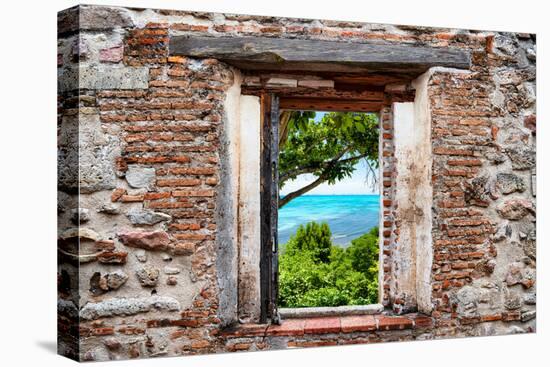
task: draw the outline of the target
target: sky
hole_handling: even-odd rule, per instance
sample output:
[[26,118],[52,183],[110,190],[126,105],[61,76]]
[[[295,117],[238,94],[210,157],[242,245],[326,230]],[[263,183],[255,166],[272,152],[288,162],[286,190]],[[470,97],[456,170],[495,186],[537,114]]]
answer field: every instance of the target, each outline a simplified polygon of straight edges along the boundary
[[[378,194],[378,185],[372,185],[372,176],[367,182],[367,164],[364,160],[360,160],[356,165],[356,169],[350,178],[346,178],[331,185],[325,182],[307,193],[306,195],[345,195]],[[315,180],[315,176],[311,174],[306,174],[299,176],[294,180],[287,181],[281,191],[281,195],[285,195],[298,189],[314,181]],[[314,120],[319,120],[325,113],[323,112],[317,112]],[[375,170],[376,174],[378,175],[378,170]]]

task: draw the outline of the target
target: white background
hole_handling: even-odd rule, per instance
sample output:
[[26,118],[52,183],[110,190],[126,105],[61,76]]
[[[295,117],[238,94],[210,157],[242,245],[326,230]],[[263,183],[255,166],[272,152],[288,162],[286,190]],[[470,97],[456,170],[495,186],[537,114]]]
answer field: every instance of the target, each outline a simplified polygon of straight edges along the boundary
[[[56,12],[78,3],[73,1],[8,1],[2,3],[1,13],[0,74],[0,124],[1,150],[0,181],[0,362],[2,366],[68,366],[74,363],[55,354],[56,326]],[[550,347],[548,314],[549,234],[548,176],[549,130],[549,81],[550,61],[547,55],[550,28],[549,9],[544,9],[546,1],[506,1],[456,0],[451,2],[407,0],[370,1],[242,0],[219,2],[203,0],[157,1],[89,1],[98,4],[313,18],[480,29],[537,32],[538,84],[538,217],[538,331],[536,335],[524,335],[339,347],[157,359],[93,364],[97,366],[276,366],[366,366],[370,365],[389,366],[529,366],[548,365]]]

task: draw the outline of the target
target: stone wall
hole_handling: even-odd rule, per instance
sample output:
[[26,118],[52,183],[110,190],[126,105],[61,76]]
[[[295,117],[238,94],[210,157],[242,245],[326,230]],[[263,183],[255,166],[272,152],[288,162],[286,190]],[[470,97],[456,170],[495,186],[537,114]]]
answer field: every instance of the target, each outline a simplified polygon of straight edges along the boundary
[[[534,35],[237,15],[92,6],[81,6],[58,13],[59,115],[58,229],[59,353],[80,360],[105,360],[217,352],[460,336],[532,332],[535,328],[536,282],[535,205],[532,176],[535,168],[535,70],[536,48]],[[380,114],[383,131],[383,226],[382,284],[386,318],[320,321],[323,326],[336,321],[337,327],[306,332],[306,321],[282,323],[286,331],[272,331],[267,326],[237,327],[238,224],[234,216],[237,205],[234,182],[237,178],[230,130],[234,128],[226,102],[240,72],[215,59],[195,59],[169,55],[168,42],[173,35],[247,36],[252,35],[369,43],[391,43],[462,48],[472,52],[471,70],[433,70],[427,82],[431,126],[432,182],[432,244],[431,313],[416,322],[415,303],[389,292],[399,280],[392,268],[399,242],[401,222],[393,195],[396,180],[391,103],[398,100],[390,98]],[[392,311],[406,315],[391,317]]]

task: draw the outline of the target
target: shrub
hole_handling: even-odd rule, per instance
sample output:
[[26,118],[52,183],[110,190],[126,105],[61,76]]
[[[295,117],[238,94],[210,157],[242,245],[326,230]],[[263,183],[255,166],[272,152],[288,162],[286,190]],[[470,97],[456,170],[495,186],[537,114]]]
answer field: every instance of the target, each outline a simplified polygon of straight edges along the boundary
[[332,245],[331,236],[331,232],[328,224],[324,222],[320,224],[313,221],[308,223],[304,226],[300,225],[295,235],[291,237],[287,244],[286,251],[289,251],[293,253],[298,252],[311,252],[317,261],[325,263],[328,263],[331,252]]

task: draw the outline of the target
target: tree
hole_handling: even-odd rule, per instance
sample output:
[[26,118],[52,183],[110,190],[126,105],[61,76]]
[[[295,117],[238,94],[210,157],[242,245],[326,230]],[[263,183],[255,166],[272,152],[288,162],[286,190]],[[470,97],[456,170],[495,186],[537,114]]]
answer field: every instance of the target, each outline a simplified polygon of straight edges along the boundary
[[332,245],[330,228],[326,222],[320,224],[313,221],[308,223],[304,226],[300,225],[295,235],[290,238],[288,243],[286,251],[294,252],[311,251],[316,261],[325,263],[329,262],[329,259]]
[[373,169],[378,168],[378,123],[376,115],[364,113],[346,112],[331,112],[324,115],[319,122],[314,120],[315,112],[311,111],[296,111],[291,113],[285,112],[281,117],[279,144],[280,151],[279,158],[279,188],[283,187],[286,182],[304,174],[311,174],[317,177],[314,181],[297,190],[286,195],[279,200],[279,209],[292,200],[310,191],[324,182],[331,184],[351,176],[355,169],[356,164],[361,158],[366,161],[372,175],[376,179]]

